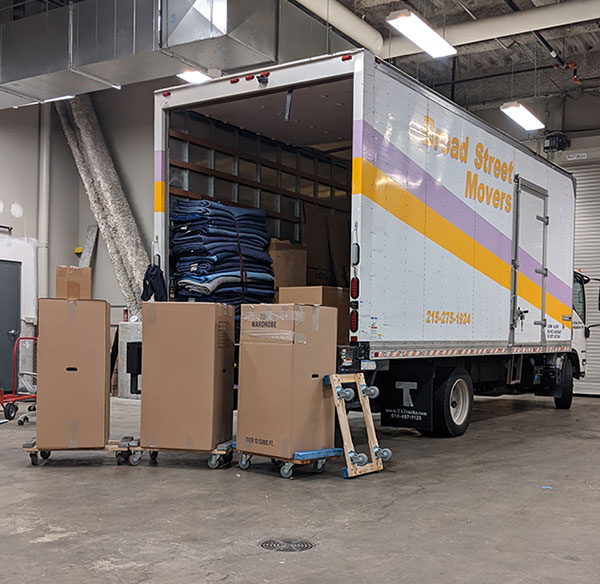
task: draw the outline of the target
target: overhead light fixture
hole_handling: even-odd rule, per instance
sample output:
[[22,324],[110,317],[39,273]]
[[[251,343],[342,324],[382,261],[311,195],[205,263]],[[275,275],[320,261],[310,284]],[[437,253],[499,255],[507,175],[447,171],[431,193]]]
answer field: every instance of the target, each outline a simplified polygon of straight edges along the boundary
[[42,103],[47,103],[72,99],[76,96],[72,95],[63,95],[65,96],[61,96],[42,100]]
[[406,10],[399,10],[389,14],[387,18],[387,22],[433,58],[438,58],[457,54],[457,50],[423,20],[413,12]]
[[32,101],[34,102],[30,102],[12,106],[13,109],[18,109],[22,107],[25,107],[34,105],[38,105],[42,102],[38,101]]
[[527,131],[539,130],[544,128],[545,124],[541,121],[531,112],[528,109],[518,102],[507,102],[500,107],[501,111],[512,119],[523,128]]
[[189,70],[181,73],[176,76],[180,78],[188,83],[195,84],[203,83],[211,78],[208,75],[200,71],[194,70]]

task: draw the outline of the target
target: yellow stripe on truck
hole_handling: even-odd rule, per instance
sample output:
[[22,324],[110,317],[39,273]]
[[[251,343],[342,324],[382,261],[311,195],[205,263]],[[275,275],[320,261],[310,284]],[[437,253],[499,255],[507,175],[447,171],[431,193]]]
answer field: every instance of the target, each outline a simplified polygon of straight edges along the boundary
[[[368,161],[356,157],[353,161],[353,175],[352,180],[353,194],[361,194],[367,197],[385,210],[478,271],[507,289],[511,289],[511,266],[421,201]],[[520,297],[541,310],[541,287],[519,272],[518,277],[518,292]],[[570,323],[562,320],[563,314],[571,314],[571,309],[549,294],[546,294],[546,314],[567,327],[571,327]]]
[[165,212],[165,181],[154,181],[154,212]]

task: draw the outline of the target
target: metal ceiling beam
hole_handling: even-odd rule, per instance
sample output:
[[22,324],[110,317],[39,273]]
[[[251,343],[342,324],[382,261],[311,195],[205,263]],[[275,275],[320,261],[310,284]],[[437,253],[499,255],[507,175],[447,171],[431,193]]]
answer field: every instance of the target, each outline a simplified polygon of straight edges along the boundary
[[[571,0],[570,1],[502,15],[448,26],[445,30],[437,31],[452,45],[457,46],[525,33],[579,23],[600,18],[600,0]],[[389,58],[420,53],[420,49],[404,37],[395,37],[385,41],[380,55],[385,58]],[[334,21],[331,25],[336,26]]]

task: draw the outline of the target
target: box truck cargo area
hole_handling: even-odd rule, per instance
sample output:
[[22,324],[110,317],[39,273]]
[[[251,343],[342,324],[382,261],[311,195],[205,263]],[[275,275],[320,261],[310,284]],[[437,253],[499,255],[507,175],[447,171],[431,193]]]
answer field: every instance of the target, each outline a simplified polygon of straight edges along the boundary
[[[186,107],[171,113],[169,132],[169,192],[172,197],[211,199],[229,205],[263,209],[267,214],[267,229],[271,237],[305,244],[307,252],[306,284],[349,287],[351,141],[352,137],[352,78],[346,78],[334,81],[303,85],[236,99]],[[242,78],[241,83],[258,82]]]
[[462,435],[470,423],[474,392],[489,395],[529,392],[553,397],[559,409],[571,406],[573,379],[585,375],[585,276],[573,274],[574,182],[569,174],[364,50],[322,57],[156,92],[155,105],[155,253],[167,259],[169,207],[173,197],[208,198],[228,204],[262,208],[267,212],[270,236],[307,244],[308,284],[350,286],[350,327],[347,344],[338,347],[338,372],[365,371],[380,389],[381,424],[412,427],[446,436]]

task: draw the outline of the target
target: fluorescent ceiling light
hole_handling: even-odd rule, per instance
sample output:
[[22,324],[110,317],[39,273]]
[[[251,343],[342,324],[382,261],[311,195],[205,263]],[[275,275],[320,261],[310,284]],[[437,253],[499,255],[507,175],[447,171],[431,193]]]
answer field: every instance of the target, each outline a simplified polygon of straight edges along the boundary
[[518,102],[507,102],[500,107],[501,111],[507,115],[527,131],[539,130],[544,128],[545,124],[526,108]]
[[401,10],[390,13],[387,19],[388,23],[427,53],[434,58],[438,58],[456,54],[457,50],[416,14],[408,10]]
[[210,79],[208,75],[200,71],[194,70],[189,70],[181,73],[176,76],[187,82],[192,84],[196,84],[204,82]]
[[13,109],[18,109],[22,107],[25,107],[33,105],[38,105],[42,102],[38,101],[32,101],[34,102],[30,102],[22,104],[12,106]]
[[61,96],[47,99],[42,101],[42,103],[47,103],[64,100],[72,99],[76,96],[72,95],[63,95],[65,96]]

